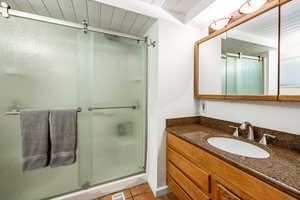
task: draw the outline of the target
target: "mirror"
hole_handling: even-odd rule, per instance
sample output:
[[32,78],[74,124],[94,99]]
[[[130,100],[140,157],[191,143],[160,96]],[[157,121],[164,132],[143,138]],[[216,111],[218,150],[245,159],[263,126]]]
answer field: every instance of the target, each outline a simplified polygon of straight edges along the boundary
[[222,46],[222,59],[224,59],[226,63],[226,94],[233,95],[277,95],[278,89],[278,20],[279,9],[275,8],[270,11],[252,19],[228,31],[226,40],[223,41]]
[[198,62],[198,95],[203,96],[207,96],[212,95],[216,97],[218,94],[220,98],[228,96],[273,96],[275,101],[278,89],[278,20],[279,8],[277,7],[237,26],[224,33],[200,43],[197,53],[199,57]]
[[[281,29],[280,33],[281,37],[280,62],[280,93],[279,100],[293,100],[287,97],[292,95],[296,96],[300,95],[300,2],[295,0],[285,4],[281,7]],[[300,100],[300,96],[298,98],[294,96],[294,100],[299,100]]]

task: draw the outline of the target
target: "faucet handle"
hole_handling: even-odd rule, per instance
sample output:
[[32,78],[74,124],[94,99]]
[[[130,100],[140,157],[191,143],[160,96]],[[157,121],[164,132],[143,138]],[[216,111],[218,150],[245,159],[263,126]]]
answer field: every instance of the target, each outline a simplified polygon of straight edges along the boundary
[[235,130],[233,134],[233,136],[239,137],[239,127],[231,126],[231,125],[228,127],[232,128],[236,129]]
[[260,141],[259,142],[260,144],[267,145],[267,137],[269,137],[275,139],[276,137],[276,136],[269,134],[263,134],[263,135]]

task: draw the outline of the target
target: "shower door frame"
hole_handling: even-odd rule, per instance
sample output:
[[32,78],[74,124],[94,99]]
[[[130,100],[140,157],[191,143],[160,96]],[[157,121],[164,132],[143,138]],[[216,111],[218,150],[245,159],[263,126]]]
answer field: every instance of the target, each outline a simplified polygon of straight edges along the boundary
[[124,38],[135,40],[139,43],[140,42],[144,42],[145,54],[145,94],[145,123],[144,132],[145,136],[144,155],[144,166],[142,171],[128,175],[120,177],[89,186],[85,188],[79,185],[80,189],[71,191],[48,197],[41,199],[42,200],[47,200],[59,197],[77,192],[87,189],[99,186],[104,184],[113,182],[127,178],[137,175],[146,173],[147,169],[147,159],[148,137],[148,93],[149,93],[148,89],[149,81],[148,73],[149,67],[148,56],[149,50],[148,52],[149,45],[147,45],[148,40],[147,37],[143,38],[119,32],[111,31],[106,30],[84,25],[85,24],[79,24],[62,20],[51,18],[39,15],[29,13],[11,9],[4,10],[6,9],[0,6],[0,17],[3,17],[2,13],[7,11],[9,16],[7,18],[10,16],[18,17],[31,20],[58,25],[64,26],[81,30],[85,31],[89,31],[93,32],[106,34],[123,37]]

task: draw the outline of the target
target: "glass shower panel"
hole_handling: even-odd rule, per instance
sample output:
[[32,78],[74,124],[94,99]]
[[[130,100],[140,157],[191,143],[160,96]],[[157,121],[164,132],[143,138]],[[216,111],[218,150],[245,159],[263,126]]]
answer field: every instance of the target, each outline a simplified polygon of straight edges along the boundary
[[6,112],[16,109],[29,108],[64,108],[77,107],[77,63],[76,58],[78,57],[77,44],[77,38],[78,30],[65,27],[11,16],[7,19],[0,17],[0,46],[1,50],[0,55],[0,131],[1,135],[0,144],[0,189],[1,199],[12,200],[36,200],[72,191],[79,189],[78,180],[78,162],[70,166],[54,168],[48,168],[26,172],[22,172],[22,159],[20,125],[19,117],[5,115]]
[[137,41],[102,34],[94,33],[92,36],[92,43],[93,55],[92,63],[93,69],[92,96],[92,102],[91,107],[108,107],[131,106],[136,106],[136,109],[129,108],[111,109],[96,110],[92,111],[92,137],[93,159],[93,175],[91,181],[92,184],[97,184],[144,171],[145,151],[146,91],[146,49],[144,43],[137,43]]

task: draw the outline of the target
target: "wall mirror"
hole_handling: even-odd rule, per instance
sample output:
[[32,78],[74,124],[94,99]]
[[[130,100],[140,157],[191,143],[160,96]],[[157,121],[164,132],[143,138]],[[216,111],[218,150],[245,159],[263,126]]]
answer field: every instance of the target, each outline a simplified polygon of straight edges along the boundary
[[[249,14],[242,14],[238,12],[233,13],[231,20],[224,28],[212,32],[206,37],[200,40],[195,43],[195,98],[220,99],[264,100],[267,101],[277,101],[279,93],[286,98],[295,98],[295,94],[300,96],[300,45],[297,46],[291,54],[288,52],[295,40],[298,45],[300,40],[300,5],[299,1],[285,1],[269,0],[260,8],[256,11]],[[281,64],[282,68],[278,68]]]
[[280,81],[279,100],[300,101],[300,0],[293,0],[281,6],[281,27],[280,34],[281,38],[280,51]]
[[257,95],[266,96],[270,95],[276,97],[278,89],[278,40],[278,15],[279,11],[278,7],[273,9],[234,28],[227,31],[227,37],[222,43],[222,58],[225,64],[225,78],[226,84],[224,83],[227,95]]

